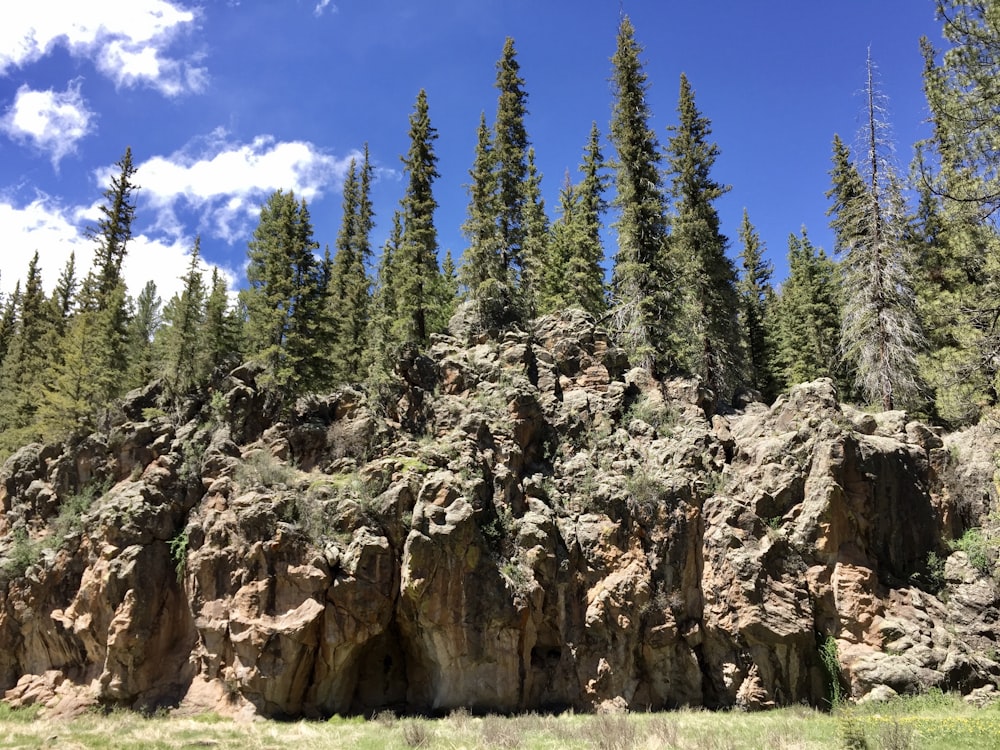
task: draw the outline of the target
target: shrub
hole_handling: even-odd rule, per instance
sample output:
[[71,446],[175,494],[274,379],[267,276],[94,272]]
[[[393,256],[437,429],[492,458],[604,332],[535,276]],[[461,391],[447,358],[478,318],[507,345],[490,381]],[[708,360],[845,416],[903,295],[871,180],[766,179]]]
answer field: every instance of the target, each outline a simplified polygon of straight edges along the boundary
[[819,656],[827,677],[828,693],[831,707],[837,708],[843,701],[843,696],[840,681],[841,668],[836,640],[830,634],[822,642],[819,647]]
[[890,722],[881,727],[880,733],[880,747],[884,750],[911,750],[913,747],[913,732],[912,728],[901,723],[897,718],[893,718]]
[[22,577],[30,566],[34,564],[40,559],[42,548],[41,543],[31,540],[25,527],[18,527],[13,532],[13,543],[0,569],[5,578],[13,578]]
[[402,730],[404,741],[408,747],[417,748],[429,745],[431,740],[431,735],[424,723],[412,720],[405,722],[402,726]]
[[448,715],[448,720],[455,725],[458,730],[463,730],[469,723],[472,718],[471,712],[466,707],[459,707],[450,711]]
[[200,482],[202,473],[204,466],[204,451],[199,445],[191,441],[184,441],[181,446],[181,464],[178,471],[180,478],[186,482]]
[[846,713],[839,719],[839,724],[842,742],[842,747],[846,750],[869,750],[869,744],[863,727],[859,721],[850,713]]
[[142,409],[142,417],[144,421],[150,422],[167,417],[167,413],[162,408],[154,407],[147,407]]
[[515,524],[512,512],[508,505],[496,508],[496,515],[482,526],[481,531],[484,537],[494,551],[501,555],[505,552],[510,545],[511,538],[514,534]]
[[94,503],[95,499],[104,494],[108,488],[108,483],[93,483],[86,486],[77,493],[64,500],[60,505],[59,511],[53,523],[54,537],[55,546],[60,546],[67,537],[81,530],[83,525],[82,518]]
[[953,549],[966,553],[970,564],[985,576],[992,576],[998,552],[998,542],[978,527],[974,527],[967,530],[962,537],[952,543]]
[[237,482],[244,486],[262,486],[270,488],[291,484],[295,476],[295,470],[277,459],[266,450],[252,452],[237,469],[235,476]]
[[177,582],[182,584],[186,567],[186,555],[189,541],[188,534],[186,529],[181,529],[169,542],[169,547],[171,558],[174,563]]
[[932,593],[937,594],[941,592],[945,585],[944,569],[945,567],[945,560],[934,551],[928,553],[922,570],[912,575],[910,579],[919,586]]
[[628,502],[633,512],[655,513],[656,509],[662,502],[667,490],[663,482],[652,475],[644,466],[634,472],[626,478],[626,490],[628,494]]
[[623,421],[626,427],[633,420],[639,420],[649,425],[661,436],[669,434],[677,420],[677,416],[672,407],[660,398],[652,398],[648,395],[642,395],[631,404],[624,416]]
[[314,482],[305,493],[296,495],[290,508],[291,514],[285,520],[298,524],[307,539],[315,543],[325,535],[329,525],[326,509],[331,497],[336,491],[328,482]]

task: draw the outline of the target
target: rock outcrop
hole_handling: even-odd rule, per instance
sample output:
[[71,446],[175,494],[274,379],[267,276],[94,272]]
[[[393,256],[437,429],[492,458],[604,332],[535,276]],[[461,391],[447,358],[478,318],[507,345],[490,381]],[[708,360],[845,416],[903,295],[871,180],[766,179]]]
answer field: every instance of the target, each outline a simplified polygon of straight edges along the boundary
[[[994,579],[948,543],[997,508],[993,458],[1000,442],[990,429],[946,438],[899,412],[870,415],[842,406],[830,380],[800,385],[770,407],[752,402],[731,413],[710,413],[716,398],[693,380],[660,381],[628,367],[623,354],[586,314],[572,311],[538,320],[532,334],[513,332],[497,340],[456,324],[460,337],[439,336],[427,352],[404,352],[393,385],[375,402],[355,387],[308,399],[280,412],[257,386],[253,367],[238,369],[202,400],[164,413],[155,388],[132,394],[112,432],[62,446],[26,445],[0,471],[2,581],[0,585],[0,686],[11,703],[42,703],[53,712],[95,703],[136,708],[187,705],[283,717],[398,711],[593,709],[607,705],[655,709],[685,706],[760,708],[799,702],[826,705],[834,679],[855,699],[938,687],[979,694],[1000,680],[1000,591]],[[830,668],[830,644],[840,660]]]

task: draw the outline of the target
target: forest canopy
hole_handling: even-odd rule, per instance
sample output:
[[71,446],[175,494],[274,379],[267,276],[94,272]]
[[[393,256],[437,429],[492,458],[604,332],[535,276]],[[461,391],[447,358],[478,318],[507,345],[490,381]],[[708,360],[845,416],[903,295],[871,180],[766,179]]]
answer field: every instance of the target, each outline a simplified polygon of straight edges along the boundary
[[998,217],[1000,3],[940,0],[935,4],[946,44],[942,50],[923,39],[924,88],[933,133],[917,145],[914,164],[900,166],[875,60],[867,60],[859,133],[831,134],[828,211],[835,246],[818,248],[801,225],[787,237],[788,276],[778,284],[748,210],[734,239],[723,234],[716,201],[730,190],[714,169],[722,147],[713,140],[712,120],[699,106],[695,82],[680,72],[673,123],[660,133],[651,126],[644,47],[628,16],[622,16],[610,65],[610,122],[592,122],[575,171],[564,174],[556,205],[546,206],[528,121],[531,88],[512,38],[506,39],[496,65],[496,110],[481,114],[469,168],[462,257],[441,252],[435,220],[438,136],[427,91],[418,91],[410,113],[401,194],[384,246],[372,247],[374,171],[367,148],[351,163],[345,183],[338,236],[317,239],[305,197],[279,189],[265,201],[247,248],[246,284],[234,300],[217,273],[207,274],[196,239],[180,293],[162,301],[153,282],[140,289],[126,289],[121,266],[129,250],[141,176],[127,147],[100,198],[99,216],[91,232],[96,257],[90,269],[77,269],[71,256],[50,295],[42,288],[39,253],[0,304],[0,455],[36,439],[59,439],[104,425],[124,393],[159,377],[171,402],[208,391],[223,373],[242,362],[255,362],[278,403],[351,383],[384,390],[400,353],[427,346],[457,312],[484,337],[530,328],[536,317],[569,307],[580,307],[611,332],[634,364],[664,376],[697,376],[722,405],[740,393],[768,401],[798,382],[830,376],[845,399],[873,409],[904,408],[947,427],[977,422],[996,407],[1000,361]]

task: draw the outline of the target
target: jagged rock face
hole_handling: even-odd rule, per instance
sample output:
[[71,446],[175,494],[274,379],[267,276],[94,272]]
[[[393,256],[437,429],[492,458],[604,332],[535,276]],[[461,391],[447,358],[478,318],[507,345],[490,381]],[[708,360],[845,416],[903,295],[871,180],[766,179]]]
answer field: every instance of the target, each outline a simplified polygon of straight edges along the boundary
[[[463,328],[462,339],[439,336],[428,352],[405,351],[387,401],[374,403],[358,388],[300,400],[278,423],[251,367],[235,371],[208,404],[191,403],[167,417],[144,421],[158,393],[155,387],[133,394],[113,432],[70,446],[26,446],[0,470],[2,585],[0,589],[0,684],[11,702],[43,702],[54,712],[90,702],[137,707],[184,704],[291,718],[392,709],[441,713],[460,706],[485,711],[601,707],[666,708],[684,705],[754,709],[803,701],[823,706],[830,686],[819,646],[831,636],[839,648],[842,687],[855,697],[939,686],[970,692],[996,683],[1000,589],[945,542],[997,505],[989,461],[999,441],[981,427],[974,438],[950,437],[951,451],[934,431],[895,412],[872,416],[839,405],[829,380],[798,386],[771,407],[752,402],[736,413],[706,414],[716,399],[695,381],[661,381],[627,367],[623,355],[583,312],[571,311],[538,320],[532,334],[511,332],[498,341]],[[927,585],[928,553],[948,559],[935,586]],[[961,451],[973,457],[969,467],[955,461]]]

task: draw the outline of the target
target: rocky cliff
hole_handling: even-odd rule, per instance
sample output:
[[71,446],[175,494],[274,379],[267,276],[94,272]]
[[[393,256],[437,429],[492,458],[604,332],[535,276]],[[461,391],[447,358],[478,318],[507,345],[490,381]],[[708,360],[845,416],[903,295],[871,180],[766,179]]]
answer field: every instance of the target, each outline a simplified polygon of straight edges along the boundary
[[130,395],[109,431],[63,445],[28,445],[9,459],[1,471],[0,687],[12,703],[44,702],[53,712],[91,703],[140,708],[180,704],[288,718],[391,709],[408,711],[489,710],[766,706],[802,702],[824,706],[836,690],[857,699],[930,688],[986,692],[1000,680],[1000,590],[986,567],[949,543],[996,509],[996,433],[984,427],[947,437],[899,412],[868,414],[840,405],[829,380],[800,385],[770,407],[751,401],[727,412],[693,380],[657,381],[641,370],[629,370],[623,353],[581,312],[541,318],[532,333],[480,338],[458,323],[425,353],[406,351],[377,399],[353,388],[301,401],[279,422],[252,366],[238,369],[201,398],[166,406],[158,385]]

